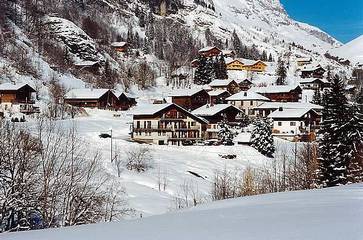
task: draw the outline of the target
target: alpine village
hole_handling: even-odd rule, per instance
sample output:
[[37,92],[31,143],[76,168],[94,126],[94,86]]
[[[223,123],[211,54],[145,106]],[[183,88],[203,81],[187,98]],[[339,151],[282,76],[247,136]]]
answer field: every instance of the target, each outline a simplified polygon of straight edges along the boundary
[[[363,37],[344,44],[315,27],[295,21],[288,14],[279,0],[129,0],[57,1],[35,0],[10,0],[0,2],[0,239],[121,239],[283,239],[337,239],[338,234],[325,238],[309,238],[304,228],[309,228],[308,218],[296,237],[293,233],[283,236],[271,229],[267,236],[255,228],[266,223],[261,208],[273,202],[293,198],[294,192],[301,193],[301,212],[307,197],[314,199],[331,188],[332,199],[355,203],[348,193],[355,185],[358,198],[362,199],[363,161],[363,48],[348,52],[355,46],[363,46]],[[198,217],[199,205],[205,205],[207,217],[212,222],[210,235],[193,226],[208,224]],[[212,211],[226,207],[224,199],[233,199],[235,208],[222,225],[218,225],[224,218]],[[141,225],[144,233],[158,231],[158,220],[176,233],[161,232],[159,237],[141,237],[136,229]],[[228,228],[235,217],[244,222],[225,238],[214,233],[214,228]],[[174,225],[172,214],[191,207],[190,214],[180,213],[189,224]],[[93,223],[105,223],[84,228],[78,237],[62,228]],[[262,216],[255,223],[248,211],[249,207]],[[340,239],[363,239],[363,230],[359,230],[350,237]],[[240,231],[251,233],[253,237],[241,237]],[[282,229],[296,220],[287,218]],[[240,211],[247,214],[245,218],[233,215]],[[318,225],[330,219],[317,218]],[[60,232],[39,230],[60,228]],[[291,206],[290,212],[297,212],[297,206]],[[363,224],[361,215],[356,224]],[[114,225],[106,222],[121,222]]]

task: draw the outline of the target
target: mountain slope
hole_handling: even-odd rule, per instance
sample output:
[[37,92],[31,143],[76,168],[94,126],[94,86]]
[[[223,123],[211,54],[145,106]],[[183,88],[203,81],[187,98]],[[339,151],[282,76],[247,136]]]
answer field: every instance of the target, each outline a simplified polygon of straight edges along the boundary
[[274,240],[299,240],[344,239],[357,240],[363,237],[362,221],[363,210],[362,206],[363,190],[363,184],[320,190],[314,190],[262,195],[212,203],[183,212],[152,217],[134,221],[128,221],[117,223],[101,224],[39,231],[5,234],[1,237],[8,240],[22,240],[29,239],[46,240],[50,239],[55,240],[94,240],[105,239],[109,240],[118,239],[146,239],[165,240],[204,239],[213,240],[228,239],[232,240],[236,239],[255,240],[267,239]]
[[338,48],[336,48],[330,51],[330,54],[348,59],[349,60],[353,63],[363,63],[363,35],[342,46]]

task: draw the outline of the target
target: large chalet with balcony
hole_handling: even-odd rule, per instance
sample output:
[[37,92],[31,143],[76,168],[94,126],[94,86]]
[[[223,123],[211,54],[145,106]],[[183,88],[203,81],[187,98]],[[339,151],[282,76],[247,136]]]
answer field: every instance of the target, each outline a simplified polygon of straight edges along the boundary
[[243,71],[256,72],[265,72],[267,67],[267,64],[260,60],[254,61],[256,60],[242,59],[231,59],[226,61],[227,70]]
[[253,87],[249,90],[260,94],[268,98],[272,101],[279,102],[297,102],[301,100],[302,96],[302,89],[300,86],[280,85],[278,86],[254,87]]
[[207,121],[189,112],[183,108],[173,103],[169,103],[165,104],[151,104],[140,107],[136,107],[132,112],[133,117],[131,138],[135,141],[143,143],[162,145],[180,145],[187,144],[201,140],[205,138],[204,134],[207,126]]
[[172,103],[176,104],[186,109],[187,110],[193,110],[198,108],[208,103],[209,103],[210,97],[207,91],[203,89],[176,89],[169,94],[169,97],[171,97]]
[[223,121],[227,121],[230,125],[234,125],[238,124],[238,117],[241,117],[243,113],[241,110],[229,104],[221,104],[211,105],[207,104],[193,111],[194,112],[191,113],[208,121],[207,129],[205,136],[206,139],[218,139],[218,134],[220,129],[219,124]]

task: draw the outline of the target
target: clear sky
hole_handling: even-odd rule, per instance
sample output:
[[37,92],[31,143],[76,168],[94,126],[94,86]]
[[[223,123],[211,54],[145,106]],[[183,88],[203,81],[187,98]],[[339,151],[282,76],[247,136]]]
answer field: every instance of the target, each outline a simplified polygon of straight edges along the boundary
[[304,22],[318,27],[331,35],[341,42],[345,43],[358,37],[363,35],[363,0],[279,0],[284,6],[290,16],[297,21]]

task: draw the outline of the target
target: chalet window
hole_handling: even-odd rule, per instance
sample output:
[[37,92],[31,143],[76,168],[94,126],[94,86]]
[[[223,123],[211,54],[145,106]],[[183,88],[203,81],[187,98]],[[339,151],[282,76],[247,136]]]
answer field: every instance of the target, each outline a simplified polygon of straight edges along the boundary
[[136,124],[137,127],[135,128],[140,129],[140,121],[137,121]]
[[282,122],[278,122],[278,126],[282,126]]
[[250,101],[250,105],[253,106],[253,101]]
[[243,107],[244,106],[244,102],[242,100],[241,102],[241,106]]
[[296,126],[296,122],[290,122],[290,126]]
[[151,129],[151,121],[147,121],[147,128],[150,129]]
[[196,122],[191,122],[191,126],[196,126]]

